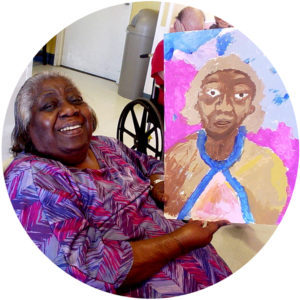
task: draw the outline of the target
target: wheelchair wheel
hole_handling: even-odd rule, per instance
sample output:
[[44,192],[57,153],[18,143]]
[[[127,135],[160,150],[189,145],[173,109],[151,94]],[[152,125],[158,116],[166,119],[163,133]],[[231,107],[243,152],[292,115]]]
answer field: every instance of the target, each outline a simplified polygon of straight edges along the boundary
[[131,148],[138,151],[155,157],[158,159],[163,160],[163,123],[160,115],[156,107],[149,100],[143,99],[137,99],[126,105],[122,112],[118,123],[117,136],[119,140],[127,145],[132,145]]

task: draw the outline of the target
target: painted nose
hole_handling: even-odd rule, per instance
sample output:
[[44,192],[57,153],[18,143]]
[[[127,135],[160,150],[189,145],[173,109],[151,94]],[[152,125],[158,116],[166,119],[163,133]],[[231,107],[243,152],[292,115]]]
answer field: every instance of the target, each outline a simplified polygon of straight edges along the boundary
[[233,110],[232,101],[230,97],[226,94],[225,94],[220,97],[218,102],[216,104],[216,109],[223,112],[231,112]]
[[79,113],[79,108],[76,106],[67,101],[64,101],[61,107],[60,112],[60,117],[64,117],[71,116],[75,115]]

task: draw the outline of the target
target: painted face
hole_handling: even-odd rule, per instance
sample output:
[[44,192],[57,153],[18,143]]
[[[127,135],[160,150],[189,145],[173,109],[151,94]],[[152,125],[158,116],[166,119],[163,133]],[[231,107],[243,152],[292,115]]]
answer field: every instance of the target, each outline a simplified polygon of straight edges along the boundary
[[90,140],[93,130],[93,126],[92,115],[88,106],[83,100],[79,91],[66,79],[62,77],[56,77],[44,80],[41,85],[37,98],[32,108],[32,117],[29,126],[29,133],[32,140],[33,144],[38,152],[48,157],[51,157],[66,163],[77,163],[85,157],[89,147]]
[[200,114],[202,126],[206,131],[208,136],[215,138],[223,138],[229,135],[233,132],[237,130],[247,116],[255,111],[255,107],[252,103],[256,90],[255,85],[251,80],[247,74],[236,70],[222,70],[209,75],[202,81],[201,90],[198,96],[198,102],[196,106]]

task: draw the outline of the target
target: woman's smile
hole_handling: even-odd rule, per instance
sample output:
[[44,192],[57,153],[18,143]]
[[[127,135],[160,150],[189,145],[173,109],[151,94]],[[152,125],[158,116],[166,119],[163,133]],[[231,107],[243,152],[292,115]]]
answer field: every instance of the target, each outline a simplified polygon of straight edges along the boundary
[[59,133],[67,136],[77,136],[82,134],[83,132],[83,131],[82,127],[68,127],[60,131],[59,132]]
[[40,92],[32,110],[32,117],[30,125],[30,135],[36,150],[41,154],[48,157],[59,157],[61,161],[66,162],[70,160],[78,162],[86,155],[89,143],[93,130],[92,114],[88,106],[83,100],[78,90],[67,80],[63,78],[53,78],[45,80],[42,84]]
[[59,131],[63,132],[67,131],[71,131],[82,127],[81,125],[73,125],[75,126],[71,126],[65,127],[59,130]]
[[59,133],[68,136],[75,136],[79,135],[83,133],[83,126],[82,124],[78,124],[70,125],[68,124],[58,130]]

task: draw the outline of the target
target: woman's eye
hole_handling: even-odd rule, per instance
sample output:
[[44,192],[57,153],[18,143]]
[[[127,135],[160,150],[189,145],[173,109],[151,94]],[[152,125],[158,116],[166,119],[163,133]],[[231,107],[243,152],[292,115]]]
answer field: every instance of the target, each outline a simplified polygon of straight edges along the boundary
[[42,111],[50,111],[54,110],[56,106],[55,103],[48,103],[44,104],[41,108]]
[[241,100],[247,97],[249,94],[247,93],[241,92],[243,93],[238,93],[234,94],[235,99],[240,100]]
[[75,98],[74,98],[70,100],[72,102],[70,103],[77,104],[81,104],[83,101],[82,97],[77,97]]
[[206,94],[209,95],[209,96],[214,98],[215,97],[219,96],[221,94],[219,90],[215,89],[210,89],[206,91]]

